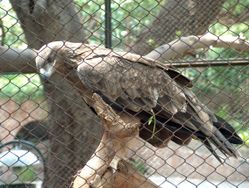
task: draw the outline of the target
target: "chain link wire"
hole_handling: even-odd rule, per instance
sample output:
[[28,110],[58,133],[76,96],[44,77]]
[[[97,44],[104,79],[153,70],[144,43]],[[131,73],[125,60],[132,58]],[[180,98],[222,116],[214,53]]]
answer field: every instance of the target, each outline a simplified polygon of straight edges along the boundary
[[[1,35],[0,60],[0,187],[67,187],[71,185],[78,188],[87,183],[94,187],[143,187],[147,182],[149,187],[195,187],[244,188],[249,187],[249,152],[248,148],[249,140],[249,68],[248,62],[249,40],[249,0],[190,0],[186,1],[174,0],[116,0],[112,1],[96,0],[63,0],[59,1],[43,0],[26,0],[14,1],[0,0],[0,31]],[[127,165],[135,169],[132,173],[116,164],[116,157],[128,161]],[[125,180],[122,185],[116,177],[117,171]],[[73,181],[80,177],[81,186]],[[130,175],[140,173],[138,180]],[[106,176],[106,172],[111,169],[111,176]],[[240,154],[237,158],[232,157],[236,152]],[[198,100],[192,96],[191,91],[197,96]],[[230,148],[230,143],[234,144],[234,150]],[[91,98],[96,94],[101,98]],[[94,177],[87,177],[88,172]],[[64,41],[49,44],[53,41]],[[105,183],[100,186],[95,183]],[[206,143],[211,142],[212,146]]]

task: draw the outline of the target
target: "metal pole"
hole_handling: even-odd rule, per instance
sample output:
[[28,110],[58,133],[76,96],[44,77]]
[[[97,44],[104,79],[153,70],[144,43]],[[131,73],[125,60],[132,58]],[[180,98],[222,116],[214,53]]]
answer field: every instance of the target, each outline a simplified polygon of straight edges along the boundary
[[112,19],[111,4],[111,0],[105,0],[105,47],[107,48],[111,48],[112,46],[112,25],[111,23]]
[[176,68],[186,68],[203,67],[220,67],[225,66],[223,67],[232,66],[249,66],[249,60],[245,60],[247,59],[243,60],[214,60],[210,61],[210,60],[199,61],[181,62],[165,62],[164,65],[169,66]]

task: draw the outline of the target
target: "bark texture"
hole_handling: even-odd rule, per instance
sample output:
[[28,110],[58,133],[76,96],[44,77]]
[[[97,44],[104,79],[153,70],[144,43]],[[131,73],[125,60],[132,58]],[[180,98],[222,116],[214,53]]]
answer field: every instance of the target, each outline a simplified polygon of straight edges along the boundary
[[194,35],[184,37],[180,37],[179,40],[174,40],[167,44],[165,44],[155,49],[146,55],[145,57],[149,58],[163,61],[164,60],[172,60],[178,58],[182,58],[187,55],[190,54],[190,55],[194,54],[196,50],[201,48],[204,49],[211,48],[211,46],[215,47],[224,48],[229,48],[237,50],[237,51],[244,52],[249,50],[249,41],[242,37],[238,36],[239,37],[232,36],[226,35],[228,36],[217,36],[211,33],[205,33],[207,34],[196,36],[192,36]]
[[134,45],[133,49],[137,54],[143,55],[148,53],[156,47],[169,42],[175,39],[179,35],[185,36],[188,35],[200,35],[205,33],[212,22],[214,22],[216,17],[220,11],[221,7],[225,0],[167,0],[162,7],[159,14],[153,23],[145,29],[143,33],[139,35],[138,39]]
[[113,170],[111,167],[107,169],[102,177],[102,181],[101,181],[96,185],[91,185],[91,188],[157,188],[158,186],[151,181],[142,174],[137,171],[133,166],[133,165],[126,161],[121,159],[118,163],[116,168],[115,169],[117,170]]
[[74,42],[84,42],[84,35],[80,17],[80,12],[76,9],[74,5],[73,0],[10,0],[11,3],[20,21],[21,27],[23,28],[26,39],[29,46],[38,50],[42,45],[52,41],[61,40],[66,40]]
[[[51,140],[50,151],[48,155],[47,168],[47,173],[45,178],[44,187],[49,188],[64,188],[69,187],[73,176],[77,173],[78,168],[82,167],[88,160],[96,148],[101,137],[102,129],[98,120],[78,94],[76,90],[61,77],[58,76],[53,79],[52,84],[44,83],[44,89],[48,99],[48,104],[50,108],[49,124],[50,140]],[[82,27],[80,15],[75,8],[72,0],[11,0],[11,3],[19,19],[29,46],[36,49],[49,42],[56,40],[66,40],[74,42],[80,42],[84,41],[84,35]]]
[[127,115],[119,115],[106,103],[103,100],[98,94],[94,93],[92,97],[93,99],[93,107],[98,115],[102,120],[102,124],[105,130],[100,143],[98,147],[94,153],[91,158],[84,167],[84,168],[79,171],[74,180],[72,187],[75,188],[80,188],[101,187],[100,184],[106,183],[107,179],[101,179],[108,170],[109,167],[115,156],[119,158],[124,158],[127,156],[128,148],[129,148],[128,143],[134,138],[138,135],[139,128],[140,124],[139,120],[134,118]]
[[4,72],[8,72],[27,73],[32,73],[36,72],[36,68],[35,63],[36,52],[34,50],[30,49],[25,49],[23,50],[19,49],[0,46],[0,73]]
[[101,187],[99,188],[110,188],[108,187],[117,188],[136,188],[140,187],[147,188],[157,188],[158,186],[156,185],[143,175],[138,172],[131,164],[126,161],[122,160],[121,160],[118,162],[117,169],[114,173],[110,173],[110,171],[109,170],[109,175],[111,175],[111,176],[108,180],[108,172],[105,173],[103,178],[107,179],[106,183]]
[[84,166],[89,159],[96,148],[101,138],[102,132],[102,127],[97,116],[91,111],[72,86],[72,85],[67,82],[60,76],[56,75],[52,81],[54,84],[47,84],[45,88],[49,100],[50,110],[50,122],[49,129],[51,146],[49,156],[47,163],[47,175],[44,187],[49,188],[62,187],[60,188],[69,187],[73,179],[72,179],[78,170]]

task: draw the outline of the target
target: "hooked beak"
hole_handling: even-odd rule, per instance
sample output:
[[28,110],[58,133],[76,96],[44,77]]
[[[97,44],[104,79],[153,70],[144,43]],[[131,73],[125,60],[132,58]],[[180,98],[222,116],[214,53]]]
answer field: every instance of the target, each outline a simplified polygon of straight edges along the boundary
[[49,80],[53,74],[54,72],[53,68],[52,67],[47,70],[43,68],[42,68],[39,70],[41,78],[47,83],[48,81],[49,83]]

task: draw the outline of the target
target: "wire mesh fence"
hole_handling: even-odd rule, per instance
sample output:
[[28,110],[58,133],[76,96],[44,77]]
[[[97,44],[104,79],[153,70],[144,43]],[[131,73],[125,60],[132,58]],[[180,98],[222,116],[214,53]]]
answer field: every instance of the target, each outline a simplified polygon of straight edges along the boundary
[[30,0],[1,0],[0,5],[1,45],[0,50],[0,142],[0,187],[44,187],[48,188],[67,187],[79,188],[92,187],[208,187],[248,187],[249,125],[249,65],[248,61],[249,41],[249,0],[191,0],[187,1],[171,0],[138,0],[134,1],[114,0],[64,0],[58,1],[42,0],[38,1]]

